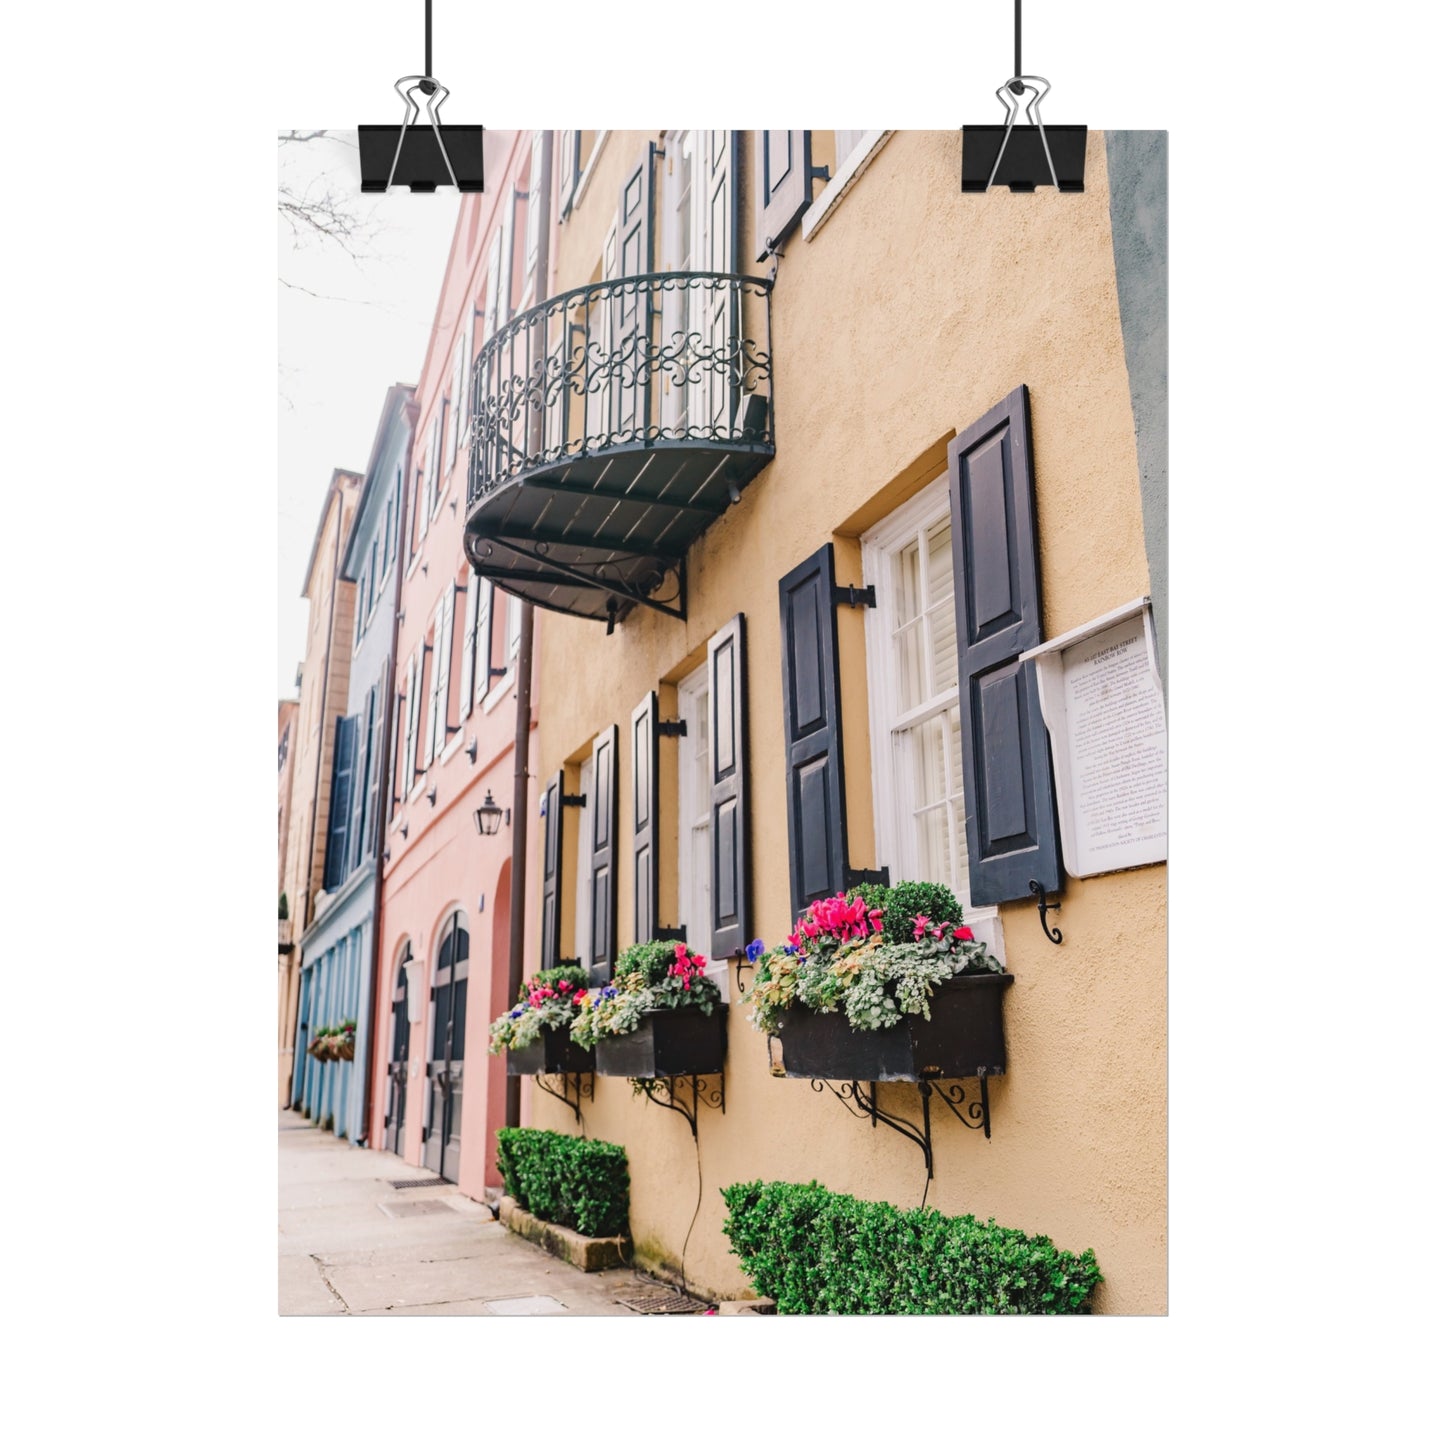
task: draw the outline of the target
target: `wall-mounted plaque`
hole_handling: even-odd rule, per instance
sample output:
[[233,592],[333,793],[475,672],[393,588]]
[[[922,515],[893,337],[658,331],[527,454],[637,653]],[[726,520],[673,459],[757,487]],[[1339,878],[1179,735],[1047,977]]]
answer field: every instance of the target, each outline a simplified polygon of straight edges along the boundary
[[1036,665],[1043,718],[1049,733],[1059,810],[1060,836],[1066,872],[1079,878],[1167,859],[1167,736],[1163,694],[1148,598],[1142,598],[1021,655]]

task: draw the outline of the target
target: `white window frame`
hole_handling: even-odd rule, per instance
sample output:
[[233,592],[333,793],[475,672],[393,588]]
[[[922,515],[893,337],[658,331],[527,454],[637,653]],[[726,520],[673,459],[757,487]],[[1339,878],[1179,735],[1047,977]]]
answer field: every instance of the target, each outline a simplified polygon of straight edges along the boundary
[[710,865],[698,870],[693,867],[695,835],[700,831],[699,819],[705,820],[710,859],[710,797],[700,796],[696,783],[699,742],[711,750],[712,742],[709,731],[709,670],[706,662],[677,683],[678,716],[686,725],[686,731],[678,740],[678,827],[677,836],[678,924],[687,929],[690,951],[711,958]]
[[[878,605],[866,611],[864,626],[870,717],[870,739],[876,856],[895,882],[917,877],[902,820],[905,813],[911,815],[911,803],[896,778],[893,739],[899,698],[903,695],[892,640],[896,617],[891,562],[898,551],[927,533],[939,520],[951,517],[948,477],[946,472],[861,536],[863,585],[874,587]],[[975,908],[961,898],[965,919],[998,959],[1006,964],[999,910],[994,904]]]
[[[591,862],[587,843],[591,836],[592,794],[594,778],[593,758],[589,756],[582,761],[579,771],[579,793],[587,800],[577,811],[578,822],[575,837],[574,900],[573,956],[579,959],[585,970],[590,951],[591,935]],[[563,806],[563,818],[568,810]]]
[[801,223],[801,232],[804,242],[811,241],[836,208],[838,204],[880,152],[894,131],[885,129],[865,132],[846,158],[841,156],[836,158],[833,175],[823,190],[804,213]]

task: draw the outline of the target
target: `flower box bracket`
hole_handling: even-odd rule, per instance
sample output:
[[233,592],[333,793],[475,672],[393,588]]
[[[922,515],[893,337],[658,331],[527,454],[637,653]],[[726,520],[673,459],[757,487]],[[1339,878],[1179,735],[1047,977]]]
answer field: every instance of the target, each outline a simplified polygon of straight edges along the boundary
[[[590,1101],[594,1096],[594,1076],[592,1072],[582,1073],[565,1073],[554,1075],[539,1073],[532,1076],[537,1087],[543,1092],[559,1100],[572,1111],[579,1128],[583,1125],[581,1110],[581,1102],[584,1097]],[[549,1080],[554,1078],[560,1081],[560,1090]]]
[[678,1075],[633,1079],[634,1088],[646,1101],[682,1114],[688,1122],[695,1142],[697,1138],[697,1121],[699,1106],[715,1108],[725,1115],[725,1076],[719,1073],[716,1086],[701,1086],[698,1075]]
[[837,1082],[820,1078],[809,1080],[814,1092],[831,1092],[854,1117],[870,1120],[874,1129],[881,1122],[915,1143],[923,1153],[928,1181],[934,1177],[931,1119],[931,1102],[935,1094],[959,1121],[970,1129],[982,1129],[986,1139],[991,1139],[987,1072],[979,1070],[980,1099],[967,1103],[964,1082],[941,1083],[920,1078],[917,1083],[922,1109],[921,1126],[884,1110],[877,1104],[877,1081],[869,1081],[865,1092],[860,1081]]

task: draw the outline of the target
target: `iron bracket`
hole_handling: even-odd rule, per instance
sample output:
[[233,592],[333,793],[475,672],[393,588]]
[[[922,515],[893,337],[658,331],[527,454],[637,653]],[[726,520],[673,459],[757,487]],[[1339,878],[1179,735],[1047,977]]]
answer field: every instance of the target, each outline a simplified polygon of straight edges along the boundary
[[680,720],[661,720],[657,722],[656,727],[657,734],[662,737],[683,737],[687,735],[686,719]]
[[1063,944],[1062,934],[1059,929],[1049,927],[1046,917],[1046,910],[1060,910],[1062,905],[1058,902],[1048,903],[1046,889],[1036,880],[1030,879],[1029,890],[1035,897],[1039,914],[1040,923],[1046,937],[1055,944]]
[[584,1126],[580,1107],[583,1096],[591,1100],[594,1095],[594,1074],[558,1074],[562,1086],[560,1091],[547,1081],[549,1076],[540,1074],[534,1076],[534,1081],[539,1089],[559,1100],[574,1113],[574,1117],[580,1128]]
[[[700,1089],[698,1074],[645,1079],[637,1078],[632,1080],[634,1091],[655,1105],[680,1113],[688,1122],[695,1142],[697,1138],[697,1119],[699,1106],[715,1108],[725,1115],[725,1076],[719,1074],[716,1088]],[[690,1109],[686,1085],[689,1078],[691,1083]]]
[[876,608],[877,603],[875,586],[871,584],[865,587],[835,584],[832,598],[834,606],[840,606]]
[[[746,989],[742,974],[744,967],[755,971],[756,965],[746,957],[746,953],[740,951],[733,955],[735,977],[740,995],[744,994]],[[771,1035],[768,1042],[771,1043]]]

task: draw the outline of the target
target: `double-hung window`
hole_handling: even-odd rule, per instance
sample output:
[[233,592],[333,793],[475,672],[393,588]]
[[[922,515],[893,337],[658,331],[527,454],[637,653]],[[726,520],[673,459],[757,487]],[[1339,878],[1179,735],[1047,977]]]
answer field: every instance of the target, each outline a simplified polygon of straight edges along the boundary
[[972,910],[969,889],[951,520],[947,479],[944,475],[862,537],[864,583],[875,587],[878,605],[864,619],[869,684],[877,856],[890,870],[893,880],[913,879],[942,883],[952,889],[970,916],[995,917],[995,909]]
[[693,951],[708,956],[711,951],[711,782],[709,738],[709,703],[708,670],[706,663],[677,683],[678,715],[686,730],[678,740],[678,920]]

